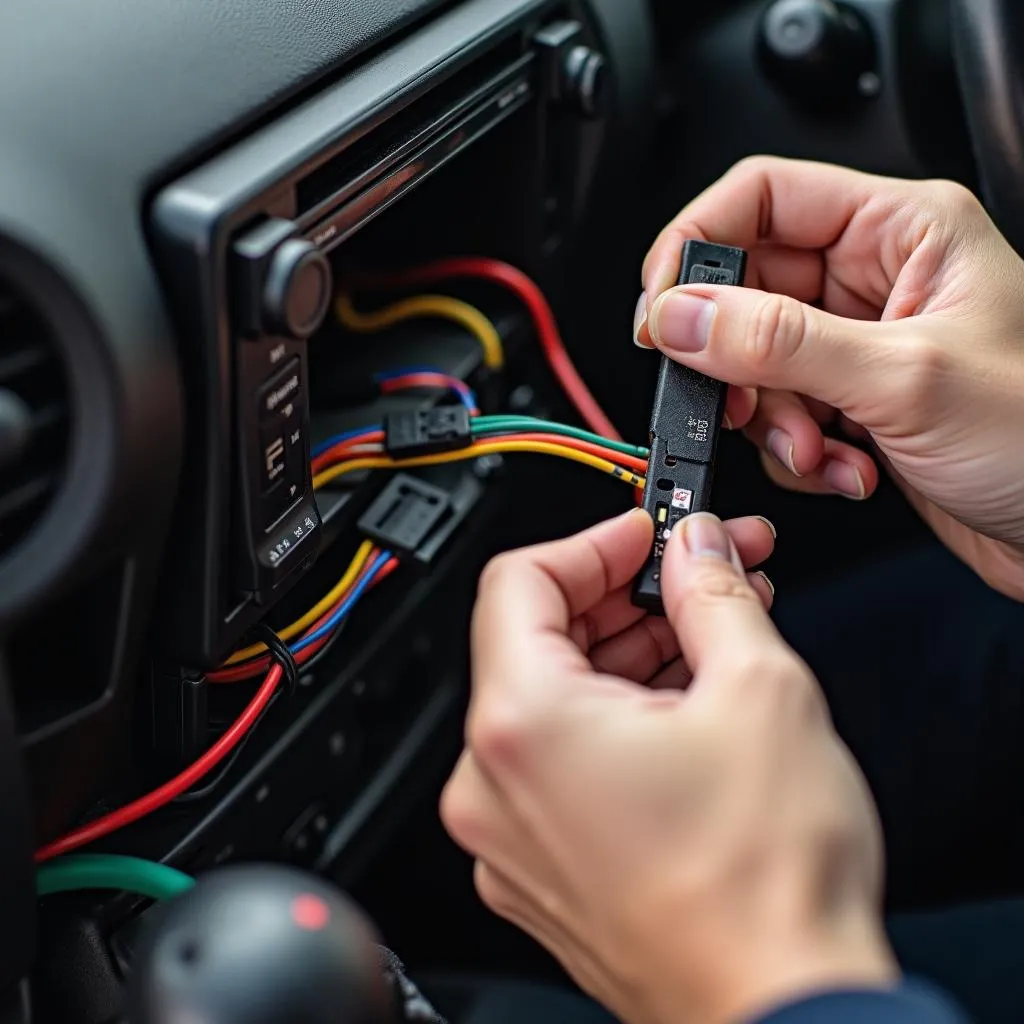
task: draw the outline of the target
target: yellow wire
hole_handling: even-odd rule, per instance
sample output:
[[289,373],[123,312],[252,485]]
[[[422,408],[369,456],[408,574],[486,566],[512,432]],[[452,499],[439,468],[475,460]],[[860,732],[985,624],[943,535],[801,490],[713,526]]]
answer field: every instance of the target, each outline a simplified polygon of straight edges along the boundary
[[479,442],[469,447],[455,451],[401,460],[393,460],[387,457],[354,459],[329,467],[313,478],[314,489],[320,489],[344,474],[363,470],[437,465],[470,459],[489,454],[524,452],[546,454],[565,458],[591,467],[622,480],[636,487],[645,487],[645,479],[609,461],[575,449],[551,443],[508,440],[496,440],[487,442]]
[[[373,542],[367,539],[358,549],[352,561],[342,577],[331,591],[309,611],[278,634],[283,641],[288,641],[303,632],[339,601],[352,585],[369,558],[373,549]],[[225,662],[225,666],[230,666],[257,656],[265,652],[265,644],[257,643],[235,653]]]
[[476,337],[483,351],[485,365],[492,369],[500,369],[504,363],[504,352],[501,336],[492,322],[480,311],[467,303],[449,296],[437,295],[424,295],[404,299],[382,309],[371,312],[363,312],[356,309],[350,294],[342,293],[336,298],[335,311],[339,322],[349,330],[360,333],[376,333],[409,320],[426,317],[448,319],[462,326]]

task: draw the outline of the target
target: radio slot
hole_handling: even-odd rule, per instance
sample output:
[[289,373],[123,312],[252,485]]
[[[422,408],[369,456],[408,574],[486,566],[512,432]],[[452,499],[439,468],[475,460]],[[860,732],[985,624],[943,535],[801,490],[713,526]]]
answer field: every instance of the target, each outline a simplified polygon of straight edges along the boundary
[[531,101],[535,92],[532,70],[533,58],[528,56],[520,60],[517,72],[504,75],[497,86],[481,91],[485,95],[460,118],[446,117],[439,123],[410,141],[362,179],[370,182],[361,192],[357,183],[343,189],[335,199],[342,199],[334,211],[308,228],[304,234],[325,252],[331,251],[371,219],[444,166],[455,156]]

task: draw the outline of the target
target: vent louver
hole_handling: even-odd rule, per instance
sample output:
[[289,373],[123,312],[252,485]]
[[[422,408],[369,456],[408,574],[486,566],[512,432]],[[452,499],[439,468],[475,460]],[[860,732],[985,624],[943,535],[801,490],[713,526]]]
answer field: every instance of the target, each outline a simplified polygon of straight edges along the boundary
[[13,290],[0,280],[0,560],[7,555],[32,529],[53,497],[63,475],[69,444],[70,416],[66,378],[60,351],[46,321]]

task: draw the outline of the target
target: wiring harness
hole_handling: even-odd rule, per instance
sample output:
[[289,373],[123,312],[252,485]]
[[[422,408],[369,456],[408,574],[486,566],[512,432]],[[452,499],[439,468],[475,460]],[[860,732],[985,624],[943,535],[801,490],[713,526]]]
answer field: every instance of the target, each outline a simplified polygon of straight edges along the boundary
[[[388,417],[387,422],[365,426],[327,439],[313,450],[314,489],[337,486],[349,474],[430,466],[508,453],[532,453],[569,460],[593,468],[643,491],[650,451],[624,442],[580,378],[565,349],[551,308],[539,287],[517,268],[482,257],[445,260],[399,274],[362,281],[367,290],[393,291],[430,287],[465,278],[487,281],[511,291],[529,310],[544,357],[589,430],[521,415],[481,416],[476,396],[467,383],[433,366],[410,366],[377,376],[376,384],[382,394],[418,389],[437,389],[452,395],[458,403]],[[163,785],[37,849],[37,887],[40,895],[89,888],[124,889],[159,899],[184,891],[193,880],[165,866],[107,854],[81,855],[73,852],[111,834],[168,805],[207,796],[231,766],[249,735],[278,695],[289,672],[308,667],[326,654],[359,601],[400,567],[398,553],[368,540],[361,543],[338,582],[306,613],[273,636],[240,649],[206,677],[211,684],[231,684],[262,680],[240,715],[201,757]],[[505,358],[500,332],[481,311],[463,300],[440,294],[411,296],[371,311],[358,309],[351,293],[345,291],[336,301],[336,318],[351,333],[376,333],[417,318],[440,317],[457,323],[479,341],[486,368],[502,368]]]

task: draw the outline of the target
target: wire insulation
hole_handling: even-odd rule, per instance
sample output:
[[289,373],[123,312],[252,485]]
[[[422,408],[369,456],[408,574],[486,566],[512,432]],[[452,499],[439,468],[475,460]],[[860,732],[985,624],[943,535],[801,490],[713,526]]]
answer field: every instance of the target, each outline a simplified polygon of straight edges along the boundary
[[186,892],[196,884],[192,877],[167,865],[138,858],[105,854],[80,854],[60,858],[39,868],[36,873],[36,890],[39,897],[74,891],[108,889],[127,891],[156,900],[169,900]]
[[477,442],[468,447],[456,451],[401,460],[386,458],[359,458],[341,462],[324,470],[314,477],[313,483],[314,489],[321,489],[345,474],[362,470],[387,469],[437,465],[477,458],[488,454],[523,453],[545,454],[564,458],[586,465],[638,487],[644,487],[644,481],[642,477],[607,460],[557,444],[497,439]]
[[594,397],[576,369],[562,340],[555,315],[542,290],[522,271],[502,261],[480,257],[454,257],[402,272],[373,277],[370,283],[379,287],[431,287],[447,280],[461,278],[482,279],[499,285],[515,293],[531,313],[543,352],[552,371],[567,396],[588,426],[603,437],[621,441],[621,437]]
[[344,328],[357,333],[377,333],[410,320],[424,318],[440,318],[455,322],[472,334],[480,344],[486,367],[499,370],[504,364],[504,351],[501,337],[494,324],[479,310],[464,301],[445,295],[423,295],[404,299],[382,309],[369,312],[358,311],[349,293],[342,293],[336,298],[335,307],[336,316]]
[[[303,649],[293,649],[297,664],[306,669],[323,656],[337,637],[346,620],[345,616],[353,610],[350,604],[344,615],[336,616],[345,602],[347,596],[310,627],[308,634],[319,633],[318,638]],[[210,673],[206,677],[210,683],[225,684],[247,681],[265,671],[269,665],[269,659],[265,656]],[[367,587],[376,587],[399,566],[396,558],[374,571],[378,551],[371,556],[370,564],[364,568],[354,586],[359,586],[369,575],[373,577],[367,581]],[[322,627],[336,617],[335,624],[327,634],[322,633]]]
[[472,416],[479,415],[476,396],[466,383],[458,378],[437,369],[407,369],[396,372],[378,375],[377,379],[380,385],[382,394],[390,394],[404,390],[429,388],[446,390],[454,393]]
[[188,790],[209,773],[238,745],[256,721],[273,696],[282,680],[282,669],[275,664],[269,671],[263,683],[239,717],[217,741],[199,758],[176,776],[153,791],[71,832],[36,851],[35,857],[36,863],[42,863],[71,852],[129,825],[163,807]]
[[[278,633],[280,639],[287,642],[299,635],[331,609],[342,598],[352,585],[365,565],[373,549],[373,542],[368,540],[363,542],[340,580],[317,604],[300,618]],[[266,653],[267,648],[264,644],[258,643],[238,651],[224,663],[227,667]]]

